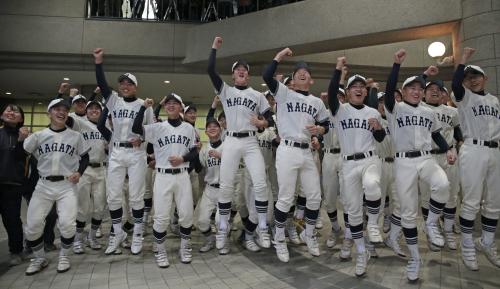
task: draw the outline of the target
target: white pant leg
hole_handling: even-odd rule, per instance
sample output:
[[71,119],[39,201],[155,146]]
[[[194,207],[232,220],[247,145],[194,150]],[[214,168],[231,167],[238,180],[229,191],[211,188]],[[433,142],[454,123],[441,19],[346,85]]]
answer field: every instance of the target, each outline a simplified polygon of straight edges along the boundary
[[[257,224],[258,222],[258,217],[255,205],[255,191],[253,185],[253,183],[249,172],[245,169],[244,179],[246,180],[244,182],[245,186],[243,192],[244,190],[244,196],[245,204],[241,206],[246,208],[246,215],[247,213],[249,219],[252,223]],[[243,210],[243,216],[245,216],[245,210]],[[240,211],[241,213],[241,209],[240,207]]]
[[440,203],[446,203],[449,197],[449,184],[448,179],[445,172],[437,162],[435,158],[427,157],[417,167],[419,176],[423,181],[429,185],[430,189],[430,198]]
[[32,195],[31,199],[28,206],[27,213],[25,231],[26,239],[32,241],[39,239],[43,234],[44,227],[45,223],[45,219],[52,207],[56,199],[52,190],[52,185],[49,181],[43,180],[39,180]]
[[80,178],[78,183],[76,187],[77,187],[77,220],[81,222],[87,222],[91,209],[91,199],[92,181],[92,177],[90,173],[91,168],[87,168],[84,174]]
[[326,208],[328,213],[332,213],[337,210],[337,199],[340,192],[339,168],[341,162],[340,158],[340,154],[325,153],[323,158],[322,167],[322,181],[323,191]]
[[128,158],[128,164],[129,186],[129,199],[130,207],[135,210],[139,210],[144,208],[145,177],[147,167],[146,160],[146,153],[145,151],[133,149],[131,153],[127,156]]
[[343,168],[343,176],[344,190],[342,190],[341,194],[345,212],[349,215],[349,224],[352,226],[356,226],[362,224],[363,220],[363,209],[362,211],[363,199],[362,172],[363,168],[362,164],[357,161],[351,160],[353,161],[344,161],[342,166]]
[[363,169],[362,170],[362,180],[363,192],[365,196],[367,201],[375,201],[381,198],[380,182],[381,168],[381,161],[378,157],[374,156],[357,162],[362,162]]
[[157,173],[155,178],[153,190],[153,205],[155,212],[153,218],[154,222],[153,225],[153,229],[157,232],[161,233],[165,232],[169,224],[172,205],[174,195],[174,191],[176,184],[174,177],[174,175],[168,174]]
[[125,149],[118,148],[114,148],[111,151],[111,157],[110,155],[107,171],[106,185],[107,195],[107,200],[108,206],[110,210],[116,210],[122,207],[123,195],[123,185],[125,181],[127,170],[123,160],[126,156],[126,152]]
[[153,194],[153,190],[154,174],[154,169],[147,167],[145,177],[145,186],[144,199],[148,199],[152,198]]
[[222,152],[220,170],[220,188],[218,202],[223,203],[227,203],[231,202],[233,198],[236,172],[238,169],[241,157],[242,157],[242,144],[236,137],[226,136],[224,143],[224,149]]
[[488,168],[486,178],[486,189],[484,197],[484,201],[482,205],[482,213],[486,218],[498,220],[500,215],[500,151],[497,147],[497,149],[488,149]]
[[179,221],[179,226],[186,228],[190,228],[193,223],[193,197],[189,174],[186,171],[179,174],[174,175],[174,179],[175,185],[174,190],[174,198],[178,209]]
[[245,149],[243,156],[247,169],[251,177],[255,194],[255,199],[258,201],[268,201],[265,164],[257,139],[253,137],[243,144]]
[[102,220],[104,214],[106,202],[105,174],[105,167],[98,168],[92,168],[92,173],[93,175],[92,180],[93,180],[91,188],[92,203],[93,205],[92,218],[98,220]]
[[321,202],[321,189],[320,178],[317,163],[312,152],[306,149],[307,150],[302,150],[302,156],[303,162],[299,170],[299,174],[303,190],[306,197],[306,207],[311,210],[319,210]]
[[58,226],[61,236],[65,238],[70,238],[74,236],[76,231],[77,202],[76,190],[76,186],[68,182],[69,184],[68,186],[60,187],[56,201],[56,206],[58,218]]
[[198,173],[195,172],[195,170],[192,170],[189,174],[192,191],[192,194],[194,203],[197,203],[201,196],[200,193],[200,188],[199,184]]
[[418,213],[418,175],[417,166],[420,158],[411,159],[409,158],[396,158],[394,163],[395,183],[400,206],[401,224],[403,228],[416,228],[416,221]]
[[301,150],[300,149],[282,145],[278,146],[276,156],[276,167],[279,190],[278,198],[276,208],[283,212],[289,212],[290,208],[294,203],[296,187],[297,187],[297,178],[301,161],[302,163],[302,156],[297,154],[297,150]]
[[207,184],[196,209],[198,218],[197,223],[198,229],[202,232],[207,232],[210,228],[210,218],[213,211],[217,205],[217,198],[219,189],[212,187]]

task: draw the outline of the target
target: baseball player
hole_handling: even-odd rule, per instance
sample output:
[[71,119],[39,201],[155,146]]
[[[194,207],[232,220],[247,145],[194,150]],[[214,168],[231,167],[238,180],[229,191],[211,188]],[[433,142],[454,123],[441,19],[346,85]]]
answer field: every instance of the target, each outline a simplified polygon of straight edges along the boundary
[[[219,178],[221,157],[221,153],[223,148],[223,143],[221,140],[221,127],[218,121],[214,117],[206,120],[206,127],[205,132],[209,139],[209,143],[201,148],[199,155],[200,163],[206,168],[205,179],[205,187],[203,193],[196,209],[198,214],[197,227],[205,238],[205,242],[199,250],[202,253],[208,252],[215,247],[215,237],[211,231],[210,220],[211,214],[217,208],[218,195],[220,187]],[[229,242],[227,242],[225,248],[218,251],[222,255],[229,253]]]
[[379,244],[382,240],[378,226],[379,209],[381,204],[380,177],[381,164],[380,160],[376,155],[376,141],[381,142],[385,136],[385,131],[380,124],[381,114],[375,109],[362,104],[367,94],[366,79],[359,75],[354,75],[347,80],[346,91],[348,103],[340,104],[337,95],[342,68],[346,65],[346,57],[338,57],[336,67],[329,88],[329,105],[332,116],[333,115],[343,159],[342,170],[343,185],[342,196],[344,207],[347,212],[351,235],[354,240],[358,254],[356,260],[355,274],[359,277],[365,275],[368,260],[370,256],[366,249],[363,234],[363,196],[365,196],[368,217],[367,230],[370,242]]
[[[441,132],[453,153],[456,154],[456,147],[453,145],[455,141],[462,144],[463,138],[458,119],[458,109],[442,104],[442,92],[444,88],[444,83],[440,80],[433,80],[426,83],[425,90],[425,102],[421,105],[426,105],[435,112],[438,120],[441,124],[442,128]],[[455,217],[458,193],[460,189],[458,174],[458,164],[448,165],[445,152],[439,150],[439,148],[434,143],[431,152],[445,172],[450,183],[450,195],[443,210],[444,224],[444,235],[448,248],[452,250],[457,250],[455,234],[453,231],[453,226],[455,222]],[[422,211],[429,209],[429,197],[430,189],[428,185],[420,181],[420,188],[422,207]],[[430,243],[431,250],[437,250]]]
[[[129,200],[134,220],[134,225],[131,249],[132,254],[139,254],[142,249],[144,203],[143,199],[144,195],[146,164],[146,156],[145,145],[141,145],[140,141],[132,142],[132,140],[138,140],[137,135],[131,131],[133,121],[144,101],[136,97],[138,83],[136,77],[130,73],[123,74],[119,78],[119,96],[111,91],[106,81],[103,68],[104,53],[102,48],[98,48],[93,51],[96,67],[96,79],[113,120],[113,131],[111,143],[113,147],[109,160],[106,185],[108,205],[113,225],[113,232],[110,236],[108,246],[105,253],[110,254],[114,253],[122,242],[127,238],[127,234],[122,229],[121,223],[123,212],[122,206],[123,192],[123,183],[127,173],[129,177]],[[153,123],[153,110],[149,108],[144,119],[145,124]]]
[[[491,94],[485,92],[485,85],[488,78],[482,68],[474,65],[464,66],[476,49],[465,47],[453,78],[452,87],[453,93],[452,97],[458,108],[460,125],[464,136],[464,143],[459,152],[459,171],[463,194],[462,204],[459,218],[462,235],[461,251],[464,264],[471,270],[479,270],[476,255],[476,250],[482,251],[494,266],[500,267],[500,261],[497,255],[497,249],[494,242],[496,229],[500,213],[500,152],[499,148],[500,136],[500,108],[499,99]],[[472,236],[474,221],[480,208],[481,212],[482,236],[474,242]]]
[[[257,128],[264,128],[273,125],[272,113],[268,103],[263,94],[253,89],[248,86],[249,74],[249,65],[244,61],[236,61],[232,67],[232,75],[234,86],[226,85],[215,71],[216,51],[222,46],[222,37],[215,37],[209,58],[208,73],[215,89],[220,98],[225,112],[227,124],[227,131],[225,141],[225,149],[222,156],[221,165],[220,193],[218,206],[220,217],[216,239],[216,248],[222,249],[227,239],[227,234],[230,230],[229,221],[236,172],[242,157],[250,173],[255,191],[255,204],[258,217],[258,226],[257,235],[260,243],[266,248],[270,248],[270,238],[267,226],[267,217],[268,197],[266,187],[266,175],[264,161],[255,135]],[[259,119],[257,115],[262,115],[264,119]]]
[[133,132],[143,136],[145,140],[153,145],[157,172],[154,183],[153,201],[154,211],[153,233],[155,240],[156,250],[155,257],[158,267],[163,268],[169,267],[169,263],[165,246],[166,238],[166,230],[169,222],[172,204],[174,200],[178,209],[181,241],[179,252],[181,263],[190,263],[192,259],[191,237],[191,231],[193,220],[193,198],[188,171],[189,163],[199,156],[196,144],[196,133],[193,126],[183,121],[180,117],[183,107],[183,103],[181,97],[173,93],[166,97],[165,108],[169,120],[162,122],[143,125],[144,112],[151,107],[154,102],[150,99],[146,99],[134,121]]
[[274,243],[279,260],[283,262],[289,262],[289,255],[285,239],[285,226],[288,212],[293,203],[297,179],[300,179],[306,199],[305,219],[306,223],[306,228],[300,235],[301,240],[306,243],[310,254],[314,256],[320,255],[317,239],[314,233],[315,224],[318,217],[321,198],[321,193],[319,173],[310,148],[310,144],[319,149],[319,137],[328,131],[329,123],[328,119],[329,115],[323,102],[309,93],[310,86],[313,82],[310,69],[305,62],[299,62],[296,66],[293,74],[294,90],[290,90],[283,84],[273,78],[275,72],[279,62],[287,56],[291,56],[292,52],[288,47],[276,54],[272,62],[266,69],[263,75],[264,80],[277,103],[277,125],[281,141],[276,153],[276,167],[279,187],[278,200],[275,207],[275,228]]
[[407,277],[410,282],[418,280],[421,261],[417,241],[417,234],[416,219],[418,211],[418,183],[419,179],[428,183],[431,189],[429,208],[429,215],[425,224],[425,231],[430,242],[437,247],[444,247],[444,240],[437,226],[438,219],[449,196],[449,183],[445,172],[431,155],[432,141],[436,143],[441,151],[446,152],[447,162],[453,164],[457,156],[450,150],[446,141],[440,133],[441,125],[433,111],[420,103],[423,96],[423,90],[425,86],[425,80],[420,76],[413,76],[405,80],[402,86],[403,101],[399,103],[395,102],[394,95],[400,66],[407,54],[403,48],[394,54],[394,64],[387,83],[385,97],[385,112],[388,120],[395,153],[394,169],[396,188],[400,203],[401,217],[401,223],[408,248],[411,256],[407,266]]
[[82,135],[86,145],[92,149],[89,154],[89,165],[85,172],[81,177],[77,185],[78,201],[78,211],[76,221],[76,229],[75,240],[73,244],[73,251],[76,255],[84,253],[84,229],[90,213],[91,213],[91,228],[88,239],[90,247],[95,250],[100,250],[101,246],[96,237],[96,230],[100,227],[106,201],[105,186],[105,165],[107,157],[105,150],[107,143],[97,128],[97,123],[102,111],[102,105],[97,101],[90,101],[86,106],[86,120],[79,120],[75,119],[78,123],[79,131]]
[[50,120],[50,124],[48,128],[30,135],[24,142],[24,148],[26,152],[36,157],[38,161],[37,167],[40,177],[29,205],[27,213],[27,223],[25,231],[28,246],[32,248],[34,257],[26,271],[26,275],[34,275],[49,265],[43,249],[43,224],[45,218],[55,202],[57,206],[58,220],[61,237],[61,249],[59,255],[57,270],[60,273],[68,271],[70,267],[70,262],[68,254],[73,242],[75,233],[75,223],[77,212],[77,206],[76,185],[83,174],[89,162],[88,152],[90,149],[80,133],[67,129],[65,124],[68,117],[69,105],[64,99],[53,99],[48,106],[48,113]]

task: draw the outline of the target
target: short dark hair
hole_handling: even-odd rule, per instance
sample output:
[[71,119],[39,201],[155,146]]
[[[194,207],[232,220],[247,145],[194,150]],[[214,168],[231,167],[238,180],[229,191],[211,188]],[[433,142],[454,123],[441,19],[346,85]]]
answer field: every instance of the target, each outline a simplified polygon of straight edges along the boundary
[[[23,126],[24,126],[24,120],[25,118],[23,108],[15,104],[9,103],[2,108],[1,113],[2,115],[8,107],[9,108],[12,110],[17,110],[21,114],[22,120],[20,123],[18,123],[16,127],[19,128]],[[0,119],[0,124],[3,125],[4,123],[2,119]]]

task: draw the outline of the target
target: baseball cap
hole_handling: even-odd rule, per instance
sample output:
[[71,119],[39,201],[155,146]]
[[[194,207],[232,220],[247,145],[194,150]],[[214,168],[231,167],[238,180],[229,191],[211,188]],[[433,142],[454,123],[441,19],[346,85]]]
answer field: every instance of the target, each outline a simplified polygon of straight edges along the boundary
[[187,106],[184,108],[184,113],[186,113],[190,110],[195,110],[193,111],[197,112],[197,107],[196,109],[195,105],[192,104]]
[[88,107],[94,104],[98,105],[101,109],[102,111],[103,107],[102,103],[96,100],[92,100],[92,101],[87,102],[86,107],[86,109],[90,108]]
[[483,76],[487,76],[486,75],[484,71],[481,67],[474,65],[469,65],[465,67],[464,71],[464,75],[468,73],[478,74],[482,74]]
[[80,94],[77,95],[72,98],[72,103],[73,105],[76,101],[81,100],[86,101],[86,97]]
[[118,82],[120,82],[124,80],[127,80],[134,84],[136,86],[138,86],[138,82],[136,77],[133,74],[129,73],[125,73],[118,78]]
[[70,109],[70,105],[69,102],[61,98],[59,98],[52,100],[49,104],[47,110],[47,112],[49,112],[51,108],[59,106],[65,106],[68,110]]
[[220,120],[221,118],[225,118],[225,114],[223,110],[218,116],[218,118],[216,119]]
[[377,95],[377,99],[379,100],[385,96],[385,92],[378,92]]
[[427,82],[425,86],[425,90],[426,89],[431,85],[434,84],[438,86],[440,90],[443,90],[444,86],[444,84],[442,80],[432,80],[428,82]]
[[288,85],[292,80],[292,77],[290,76],[288,76],[283,79],[283,83],[284,85]]
[[230,71],[234,72],[234,71],[237,67],[242,66],[249,72],[249,67],[248,63],[244,60],[239,60],[235,62],[234,62],[232,66],[232,70]]
[[351,85],[352,84],[356,81],[360,81],[364,83],[366,85],[367,82],[365,77],[362,76],[358,74],[355,74],[348,79],[346,87],[348,89]]
[[407,78],[404,82],[402,86],[403,90],[405,86],[409,85],[414,82],[416,82],[420,84],[422,88],[426,88],[425,81],[421,76],[412,76],[408,78]]
[[296,72],[300,69],[304,69],[310,74],[311,74],[311,70],[307,63],[303,61],[298,61],[300,62],[297,62],[293,71],[292,76],[292,80]]
[[345,90],[341,88],[339,88],[338,93],[339,93],[345,96]]
[[181,97],[178,95],[174,93],[170,93],[166,98],[165,100],[165,104],[170,100],[174,100],[181,104],[182,107],[184,107],[184,104]]
[[209,124],[216,124],[219,128],[220,126],[220,125],[218,121],[214,118],[210,118],[206,120],[206,126],[204,127],[208,127]]

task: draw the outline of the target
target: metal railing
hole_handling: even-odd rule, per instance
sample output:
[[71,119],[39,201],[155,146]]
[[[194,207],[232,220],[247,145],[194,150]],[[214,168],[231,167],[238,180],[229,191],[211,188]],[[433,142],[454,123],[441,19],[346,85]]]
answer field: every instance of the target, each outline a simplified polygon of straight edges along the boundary
[[200,0],[89,0],[87,4],[87,18],[124,19],[156,21],[200,22],[207,22],[219,20],[253,12],[278,6],[296,2],[304,0]]

